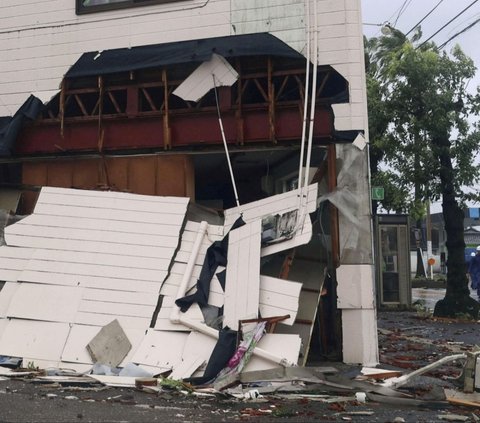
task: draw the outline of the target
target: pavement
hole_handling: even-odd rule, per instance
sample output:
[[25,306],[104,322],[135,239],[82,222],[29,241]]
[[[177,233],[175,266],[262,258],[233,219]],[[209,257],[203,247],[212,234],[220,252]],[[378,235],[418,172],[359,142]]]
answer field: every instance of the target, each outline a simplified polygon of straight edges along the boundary
[[[415,378],[389,395],[371,381],[359,381],[353,377],[358,376],[361,367],[329,362],[322,365],[338,368],[338,373],[327,377],[327,384],[304,385],[300,382],[292,383],[289,392],[266,393],[256,398],[236,398],[230,395],[193,392],[180,386],[165,387],[159,393],[131,388],[114,388],[97,385],[65,384],[35,380],[31,377],[14,379],[0,378],[0,422],[49,422],[54,423],[75,422],[205,422],[247,421],[252,422],[321,422],[344,421],[367,422],[425,422],[458,421],[476,422],[480,420],[480,403],[474,407],[454,405],[446,400],[444,389],[462,390],[463,385],[460,378],[464,361],[456,360]],[[413,300],[424,300],[423,306],[410,311],[379,311],[378,318],[380,368],[399,371],[406,374],[447,356],[475,350],[480,343],[480,322],[474,321],[432,318],[430,311],[438,299],[443,298],[445,290],[414,288]],[[261,392],[263,384],[259,384],[255,389]]]

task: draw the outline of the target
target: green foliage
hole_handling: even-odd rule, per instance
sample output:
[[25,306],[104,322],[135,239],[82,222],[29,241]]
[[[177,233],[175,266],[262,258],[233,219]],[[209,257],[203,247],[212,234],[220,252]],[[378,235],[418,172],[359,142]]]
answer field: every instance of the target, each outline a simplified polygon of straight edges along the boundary
[[478,123],[472,120],[480,113],[480,91],[474,94],[467,92],[467,86],[476,71],[473,61],[465,55],[457,45],[449,53],[438,51],[433,42],[414,46],[422,34],[419,28],[410,40],[398,30],[390,28],[390,34],[377,38],[365,39],[370,145],[372,179],[375,185],[385,186],[385,200],[380,204],[387,210],[407,212],[416,218],[424,217],[424,204],[427,200],[436,201],[440,199],[445,189],[440,170],[446,166],[439,158],[446,153],[455,169],[453,188],[457,200],[461,205],[464,201],[480,199],[478,194],[463,188],[475,186],[480,180],[480,169],[474,162],[479,150],[480,136]]
[[365,41],[371,153],[371,170],[373,183],[386,187],[383,207],[389,210],[406,210],[416,221],[425,216],[425,203],[441,199],[447,239],[448,261],[447,288],[445,298],[436,303],[434,315],[446,317],[467,314],[475,318],[479,315],[480,306],[469,297],[468,283],[465,273],[462,202],[479,198],[479,193],[466,191],[465,187],[474,187],[480,179],[480,168],[476,163],[480,145],[479,124],[477,118],[480,107],[479,91],[473,94],[467,91],[468,84],[475,74],[476,69],[472,60],[466,56],[457,45],[449,52],[439,51],[433,43],[423,43],[415,45],[421,38],[420,30],[410,40],[398,30],[390,28],[390,33],[379,38]]

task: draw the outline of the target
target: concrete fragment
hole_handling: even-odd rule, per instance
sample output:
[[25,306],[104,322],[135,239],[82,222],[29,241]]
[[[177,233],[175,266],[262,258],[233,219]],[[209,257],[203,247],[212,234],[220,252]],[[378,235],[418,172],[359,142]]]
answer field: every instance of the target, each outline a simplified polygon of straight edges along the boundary
[[99,332],[90,342],[86,347],[94,362],[105,364],[114,367],[118,366],[129,352],[132,346],[117,319],[102,328]]

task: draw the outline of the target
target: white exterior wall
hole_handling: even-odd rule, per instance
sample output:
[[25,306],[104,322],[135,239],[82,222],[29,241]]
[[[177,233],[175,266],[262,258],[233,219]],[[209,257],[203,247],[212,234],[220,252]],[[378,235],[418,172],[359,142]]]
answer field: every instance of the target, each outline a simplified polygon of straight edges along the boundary
[[[305,0],[194,0],[80,15],[75,15],[75,0],[1,0],[0,5],[0,56],[2,60],[0,70],[0,116],[12,115],[32,92],[44,101],[50,99],[58,90],[62,77],[68,69],[84,52],[210,37],[259,32],[270,32],[304,54],[306,44],[305,25]],[[360,0],[316,0],[318,11],[319,64],[333,65],[350,83],[350,104],[334,106],[336,130],[356,129],[367,131],[366,97]],[[344,349],[345,361],[372,364],[378,360],[374,303],[368,301],[357,308],[348,308],[343,319]],[[360,173],[352,176],[357,180],[355,193],[360,203],[358,221],[370,221],[368,204],[369,194],[367,152],[358,150],[358,154],[363,163]],[[341,262],[348,264],[355,275],[356,265],[372,265],[372,252],[365,250],[364,245],[370,243],[371,230],[369,228],[362,244],[362,256],[342,255]],[[346,246],[356,226],[340,213],[341,243]],[[373,272],[358,272],[363,276],[360,285],[367,291],[366,296],[374,298]],[[339,307],[350,302],[352,291],[340,289]],[[362,347],[358,346],[352,339],[362,339]],[[337,153],[341,158],[345,151],[340,147]],[[339,184],[339,190],[346,187]]]

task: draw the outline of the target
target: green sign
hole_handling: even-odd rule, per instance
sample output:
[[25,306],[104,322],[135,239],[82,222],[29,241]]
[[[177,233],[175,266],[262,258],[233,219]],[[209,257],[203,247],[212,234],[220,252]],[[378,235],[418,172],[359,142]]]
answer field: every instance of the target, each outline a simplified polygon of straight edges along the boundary
[[372,187],[372,200],[376,200],[376,201],[385,199],[384,198],[384,188],[382,187]]

